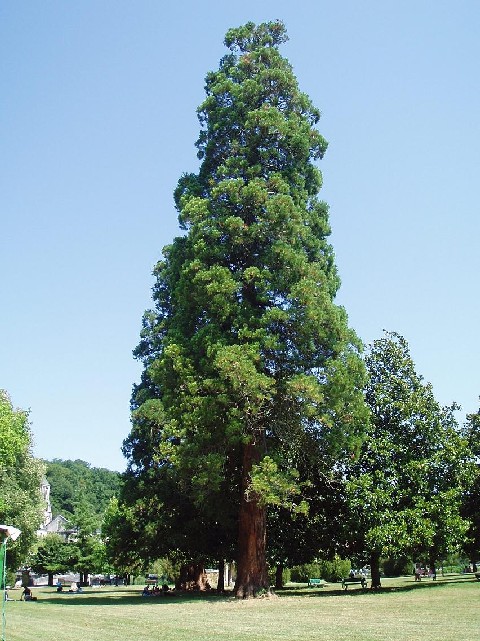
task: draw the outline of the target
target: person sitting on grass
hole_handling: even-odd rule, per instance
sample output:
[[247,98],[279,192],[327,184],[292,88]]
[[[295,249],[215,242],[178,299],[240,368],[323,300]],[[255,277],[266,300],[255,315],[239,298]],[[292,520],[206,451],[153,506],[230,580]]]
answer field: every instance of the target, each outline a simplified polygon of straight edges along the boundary
[[21,596],[20,600],[29,601],[36,601],[38,597],[34,597],[29,587],[28,586],[24,586],[24,590]]

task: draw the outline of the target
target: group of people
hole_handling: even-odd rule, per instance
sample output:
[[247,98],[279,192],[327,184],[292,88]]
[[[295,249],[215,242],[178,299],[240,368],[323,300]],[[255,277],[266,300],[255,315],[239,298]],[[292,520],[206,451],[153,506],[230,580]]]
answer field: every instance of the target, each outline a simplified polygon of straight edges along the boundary
[[367,572],[365,568],[361,568],[360,570],[351,569],[349,572],[348,578],[353,579],[357,579],[366,578],[367,576]]
[[414,569],[415,581],[421,581],[422,576],[423,577],[427,577],[432,578],[435,582],[436,578],[436,570],[434,567],[430,567],[427,571],[424,567],[423,569],[419,564],[417,564]]
[[146,597],[157,596],[162,596],[171,590],[167,584],[163,584],[162,586],[154,585],[151,587],[147,584],[143,589],[142,596]]
[[[83,591],[81,587],[82,586],[78,586],[76,581],[73,581],[70,586],[70,587],[68,591],[70,593],[82,593]],[[59,578],[57,582],[56,587],[57,592],[63,592],[63,585]]]

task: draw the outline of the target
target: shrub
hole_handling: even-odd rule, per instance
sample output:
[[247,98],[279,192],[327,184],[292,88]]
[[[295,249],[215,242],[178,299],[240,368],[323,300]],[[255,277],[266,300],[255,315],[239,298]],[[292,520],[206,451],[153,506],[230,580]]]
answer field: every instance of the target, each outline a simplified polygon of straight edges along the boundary
[[386,576],[394,577],[412,574],[414,564],[412,560],[404,556],[398,558],[390,557],[383,560],[382,567],[383,574]]
[[320,578],[320,566],[314,562],[310,564],[305,564],[296,566],[291,569],[291,580],[295,582],[304,583],[308,582],[308,578]]
[[[288,568],[284,568],[282,574],[282,584],[284,585],[292,580],[291,577],[291,570]],[[276,566],[271,566],[268,571],[270,584],[271,585],[275,585],[276,575]]]
[[347,576],[351,568],[350,561],[341,559],[336,557],[332,560],[319,560],[313,563],[296,566],[291,570],[291,581],[306,583],[311,578],[320,578],[328,582],[335,582],[340,581],[343,577]]

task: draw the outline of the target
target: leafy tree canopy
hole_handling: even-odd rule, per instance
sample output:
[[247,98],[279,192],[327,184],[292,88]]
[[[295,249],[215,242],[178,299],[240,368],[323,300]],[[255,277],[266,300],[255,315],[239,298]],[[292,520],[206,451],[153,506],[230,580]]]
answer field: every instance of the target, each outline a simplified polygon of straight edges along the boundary
[[350,532],[357,532],[357,540],[350,547],[350,553],[370,554],[373,581],[379,581],[379,576],[374,577],[374,568],[377,572],[380,555],[407,553],[426,556],[432,562],[458,546],[465,532],[466,523],[460,518],[459,509],[462,492],[471,473],[471,454],[466,441],[461,435],[454,417],[456,406],[441,408],[435,399],[431,386],[417,373],[406,340],[397,333],[386,333],[384,337],[373,342],[366,359],[369,377],[366,389],[366,399],[371,412],[371,421],[358,459],[348,467],[348,490],[352,521]]
[[44,472],[43,464],[32,456],[31,449],[32,438],[28,418],[28,412],[14,408],[6,391],[0,390],[0,522],[17,527],[22,533],[15,543],[9,544],[9,553],[7,557],[9,567],[16,568],[23,562],[36,539],[36,531],[39,527],[42,519],[42,504],[40,492],[40,485]]
[[69,546],[63,537],[55,533],[49,533],[43,538],[39,540],[37,548],[34,554],[29,558],[29,564],[33,571],[40,573],[49,575],[49,584],[53,585],[53,574],[63,573],[70,569],[70,555]]
[[480,410],[475,413],[467,415],[467,420],[464,428],[463,433],[475,458],[475,469],[473,477],[463,496],[462,514],[470,523],[466,541],[464,548],[472,561],[476,562],[480,560]]

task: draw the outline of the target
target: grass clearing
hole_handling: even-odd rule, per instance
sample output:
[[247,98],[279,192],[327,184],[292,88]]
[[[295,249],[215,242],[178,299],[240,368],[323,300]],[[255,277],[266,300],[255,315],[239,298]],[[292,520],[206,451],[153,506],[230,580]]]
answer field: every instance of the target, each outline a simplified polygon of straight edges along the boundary
[[[364,591],[352,585],[345,593],[339,584],[330,584],[323,588],[290,587],[278,593],[278,598],[238,601],[229,596],[201,595],[141,598],[141,587],[85,589],[85,594],[57,594],[54,588],[33,588],[38,602],[6,602],[6,641],[50,641],[59,637],[87,641],[129,641],[136,638],[145,641],[232,641],[299,641],[319,636],[332,641],[478,641],[480,634],[478,607],[480,600],[480,582],[467,575],[449,575],[434,582],[427,580],[415,584],[413,577],[383,580],[384,588],[381,592]],[[19,590],[9,592],[9,596],[19,600],[21,594]]]

